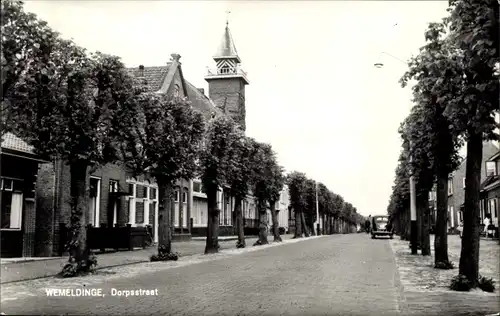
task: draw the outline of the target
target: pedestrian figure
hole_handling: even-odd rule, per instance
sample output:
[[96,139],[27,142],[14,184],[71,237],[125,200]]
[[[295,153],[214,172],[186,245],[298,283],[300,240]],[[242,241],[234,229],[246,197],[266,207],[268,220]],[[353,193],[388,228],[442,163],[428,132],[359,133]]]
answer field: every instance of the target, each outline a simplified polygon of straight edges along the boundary
[[462,238],[463,232],[463,221],[464,220],[460,221],[459,225],[457,229],[458,229],[460,238]]
[[365,229],[367,234],[369,234],[371,230],[371,216],[370,214],[368,218],[365,222]]
[[488,238],[488,231],[490,224],[490,214],[486,214],[486,215],[483,221],[484,226],[484,230],[483,232],[485,233],[485,237]]

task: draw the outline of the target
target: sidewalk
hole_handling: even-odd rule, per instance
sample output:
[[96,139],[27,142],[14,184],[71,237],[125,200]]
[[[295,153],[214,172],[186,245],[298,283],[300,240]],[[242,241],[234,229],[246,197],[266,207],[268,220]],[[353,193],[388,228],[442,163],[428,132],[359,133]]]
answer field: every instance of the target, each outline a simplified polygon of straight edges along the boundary
[[402,286],[404,290],[405,303],[403,309],[406,310],[405,315],[451,315],[456,316],[493,314],[500,311],[500,302],[499,275],[500,271],[499,262],[500,248],[497,241],[481,240],[480,251],[480,275],[495,279],[497,288],[495,293],[488,293],[477,289],[470,292],[456,292],[448,289],[451,279],[458,274],[458,269],[461,246],[461,241],[459,237],[451,234],[448,238],[448,246],[449,258],[456,267],[451,270],[441,270],[433,268],[434,258],[434,236],[431,236],[431,256],[411,255],[408,242],[397,239],[390,240],[390,244],[394,253]]
[[[52,257],[38,260],[11,262],[2,262],[0,276],[0,284],[37,279],[40,278],[52,277],[56,275],[61,271],[62,267],[67,261],[67,257]],[[97,255],[98,261],[97,269],[101,269],[145,262],[149,262],[149,257],[157,251],[155,246],[149,248],[132,251],[122,251]],[[179,253],[181,257],[203,254],[205,249],[205,239],[201,240],[195,240],[187,242],[174,242],[172,246],[172,251]],[[220,238],[221,249],[236,249],[236,242],[230,238]],[[253,245],[257,237],[246,237],[247,248]],[[294,235],[281,235],[283,240],[291,239]],[[270,242],[273,240],[273,236],[267,236]]]

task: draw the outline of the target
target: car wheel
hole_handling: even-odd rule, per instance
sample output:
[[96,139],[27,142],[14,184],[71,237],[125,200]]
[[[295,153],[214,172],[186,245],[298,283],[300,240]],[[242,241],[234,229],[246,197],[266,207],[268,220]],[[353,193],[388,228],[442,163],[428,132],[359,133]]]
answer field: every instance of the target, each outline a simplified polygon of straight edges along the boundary
[[390,239],[393,239],[393,235],[390,235]]
[[375,235],[372,234],[371,237],[373,239],[375,239]]

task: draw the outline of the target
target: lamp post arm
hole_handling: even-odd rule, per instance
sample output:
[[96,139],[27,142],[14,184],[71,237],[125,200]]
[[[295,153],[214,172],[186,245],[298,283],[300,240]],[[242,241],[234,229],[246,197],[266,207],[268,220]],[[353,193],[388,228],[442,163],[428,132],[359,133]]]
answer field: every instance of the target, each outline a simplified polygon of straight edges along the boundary
[[389,53],[385,52],[381,52],[379,56],[379,60],[382,55],[386,55],[405,64],[406,65],[408,65],[408,63],[397,57]]

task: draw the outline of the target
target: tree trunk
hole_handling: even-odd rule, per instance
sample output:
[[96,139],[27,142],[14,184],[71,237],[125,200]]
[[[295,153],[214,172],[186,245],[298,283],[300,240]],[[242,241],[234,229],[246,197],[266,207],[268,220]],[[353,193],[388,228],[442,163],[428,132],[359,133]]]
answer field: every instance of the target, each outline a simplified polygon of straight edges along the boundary
[[235,202],[234,211],[236,219],[236,225],[238,240],[238,248],[244,248],[246,245],[244,231],[244,227],[242,209],[242,203],[243,199],[240,197],[236,196],[235,198]]
[[430,242],[429,209],[429,193],[428,191],[418,196],[418,214],[422,214],[420,216],[420,233],[421,255],[427,256],[431,254]]
[[435,250],[435,267],[446,267],[450,265],[448,254],[447,224],[448,186],[448,174],[444,174],[439,176],[437,180],[436,191],[436,213],[435,236],[434,246]]
[[304,233],[305,237],[310,237],[310,235],[308,231],[308,228],[306,224],[305,216],[303,212],[300,212],[300,214],[301,220],[300,218],[303,228],[304,226]]
[[479,248],[480,244],[479,231],[479,202],[482,156],[482,149],[483,147],[481,134],[472,134],[469,138],[467,145],[466,168],[466,185],[465,189],[463,223],[464,221],[462,243],[459,268],[459,274],[465,276],[473,285],[477,285],[479,270]]
[[299,211],[295,209],[294,211],[295,223],[295,227],[294,238],[301,238],[303,234],[303,230],[302,226],[301,215]]
[[271,208],[272,222],[273,228],[272,226],[273,231],[274,241],[277,242],[282,242],[282,239],[279,233],[279,225],[278,214],[279,210],[277,211],[274,207],[274,205],[277,203],[274,201],[270,201]]
[[207,234],[205,254],[217,253],[219,249],[218,237],[219,223],[219,217],[220,211],[217,204],[217,187],[207,188],[207,199],[208,213]]
[[258,240],[254,243],[254,247],[256,245],[264,245],[268,244],[267,231],[266,212],[267,210],[265,206],[265,203],[261,202],[258,202],[258,206],[259,226],[259,233]]
[[70,190],[72,202],[71,205],[70,231],[69,258],[69,263],[76,264],[80,269],[75,272],[87,272],[93,267],[89,263],[89,250],[87,247],[87,233],[88,211],[89,190],[88,192],[89,179],[87,174],[88,164],[86,161],[77,160],[70,163],[70,171],[71,175],[70,182]]
[[158,230],[158,256],[164,256],[171,253],[172,237],[171,231],[171,227],[172,199],[174,191],[172,184],[158,176],[156,179],[158,186],[159,209],[158,214],[158,221],[159,225]]
[[179,196],[178,209],[179,215],[178,213],[179,227],[179,233],[182,234],[183,234],[183,213],[184,209],[183,205],[184,187],[184,183],[182,179],[180,180],[179,181]]

